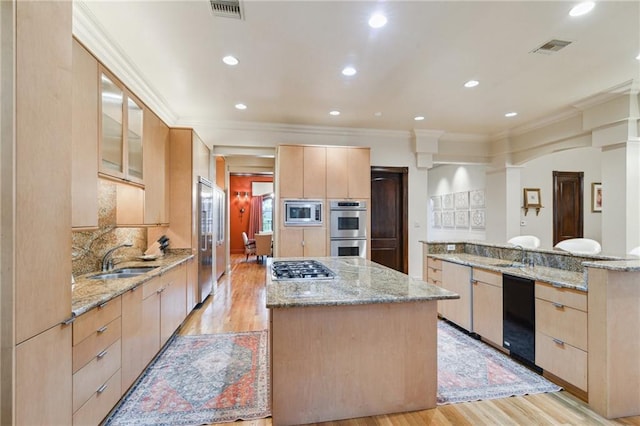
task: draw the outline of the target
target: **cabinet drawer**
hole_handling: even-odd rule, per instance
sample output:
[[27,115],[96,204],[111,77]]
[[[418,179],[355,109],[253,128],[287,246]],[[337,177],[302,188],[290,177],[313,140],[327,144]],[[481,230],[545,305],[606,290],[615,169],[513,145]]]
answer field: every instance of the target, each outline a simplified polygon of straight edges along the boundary
[[94,426],[99,424],[115,405],[119,401],[121,394],[121,371],[119,370],[114,374],[102,385],[90,397],[73,415],[73,426]]
[[536,331],[535,362],[538,366],[564,380],[585,391],[587,390],[587,353],[568,344],[560,344],[556,342],[550,337]]
[[427,283],[431,284],[436,286],[443,287],[443,283],[442,283],[441,279],[435,279],[430,276],[427,280]]
[[153,294],[161,292],[165,285],[165,281],[164,281],[162,276],[156,277],[143,284],[142,289],[142,298],[145,299]]
[[549,336],[560,340],[582,350],[587,351],[588,347],[587,344],[588,340],[587,335],[588,331],[587,324],[587,313],[570,307],[540,299],[535,299],[535,306],[536,330]]
[[555,287],[549,284],[540,282],[536,282],[535,291],[535,297],[557,303],[587,312],[587,293],[585,292],[574,290],[567,288]]
[[436,281],[441,282],[442,280],[442,271],[439,269],[428,268],[427,273],[428,278],[433,280]]
[[75,346],[89,336],[115,319],[121,316],[121,297],[119,296],[96,308],[92,309],[86,313],[78,317],[73,324],[73,345]]
[[165,286],[175,282],[186,281],[186,273],[185,264],[181,264],[173,268],[160,277],[165,284]]
[[96,357],[86,365],[73,375],[73,412],[77,411],[115,372],[120,370],[121,362],[121,340],[117,340],[114,344],[107,348],[101,357]]
[[73,373],[76,372],[85,365],[93,358],[110,346],[117,340],[121,338],[121,316],[95,331],[85,339],[77,345],[73,347]]
[[436,259],[431,257],[427,257],[427,264],[428,268],[441,270],[442,268],[442,262],[440,259]]
[[498,272],[481,269],[473,268],[473,280],[486,283],[495,286],[502,287],[502,274]]

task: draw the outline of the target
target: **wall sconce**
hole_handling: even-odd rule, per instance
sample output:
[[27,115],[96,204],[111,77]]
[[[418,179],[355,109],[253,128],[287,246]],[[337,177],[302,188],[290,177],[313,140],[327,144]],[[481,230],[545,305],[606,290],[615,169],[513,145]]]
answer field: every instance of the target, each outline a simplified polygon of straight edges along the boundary
[[249,196],[249,192],[246,191],[242,192],[236,191],[235,194],[237,198],[240,198],[240,195],[243,194],[244,198],[248,198]]

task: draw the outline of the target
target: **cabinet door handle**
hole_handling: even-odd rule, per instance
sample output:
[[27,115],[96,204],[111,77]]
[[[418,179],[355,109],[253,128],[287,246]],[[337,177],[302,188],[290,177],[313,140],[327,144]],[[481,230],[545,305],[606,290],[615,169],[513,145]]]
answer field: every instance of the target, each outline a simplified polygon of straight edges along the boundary
[[559,303],[554,302],[552,303],[555,308],[562,309],[564,308],[564,305]]
[[554,338],[553,337],[553,342],[557,344],[557,345],[564,346],[564,342],[561,340]]
[[103,303],[98,305],[98,308],[101,309],[102,309],[107,306],[108,302],[109,301]]
[[101,386],[100,387],[96,392],[99,394],[103,393],[106,390],[108,386],[106,383]]
[[472,282],[472,284],[476,285],[479,283],[477,282],[479,281],[475,280],[470,281]]
[[97,330],[97,333],[100,334],[105,332],[108,328],[108,326],[106,325],[102,327]]
[[97,355],[96,358],[99,360],[103,358],[108,352],[108,350],[106,349],[104,350]]
[[75,320],[76,318],[73,314],[72,316],[65,320],[61,322],[61,325],[69,325],[73,323]]
[[165,289],[164,287],[162,288],[157,290],[157,294],[158,294],[162,293]]

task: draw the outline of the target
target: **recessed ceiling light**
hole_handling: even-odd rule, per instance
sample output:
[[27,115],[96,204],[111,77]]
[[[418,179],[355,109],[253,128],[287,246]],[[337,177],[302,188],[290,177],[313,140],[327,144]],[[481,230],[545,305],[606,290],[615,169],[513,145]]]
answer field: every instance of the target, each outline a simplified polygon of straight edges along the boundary
[[229,55],[222,58],[223,62],[228,65],[233,66],[237,65],[239,63],[238,59],[233,56]]
[[246,105],[242,103],[239,103],[235,105],[235,108],[240,110],[244,110],[248,108],[247,107]]
[[505,114],[505,117],[509,118],[517,116],[519,114],[516,112],[509,112]]
[[640,60],[640,55],[639,53],[637,57],[636,55],[636,60]]
[[374,116],[379,117],[383,116],[382,115],[382,112],[376,112],[375,111]]
[[572,8],[569,13],[570,16],[574,17],[583,15],[588,13],[595,7],[595,3],[592,1],[586,1],[581,3],[580,3]]
[[387,24],[387,18],[383,14],[377,13],[373,15],[372,15],[368,22],[369,26],[373,28],[380,28]]
[[357,71],[354,67],[348,66],[342,70],[342,74],[346,76],[352,76],[356,74],[357,72]]
[[340,111],[334,110],[330,111],[329,114],[333,116],[337,116],[340,115]]
[[479,81],[475,80],[468,80],[464,85],[464,87],[470,88],[475,87],[479,85]]
[[425,119],[425,117],[423,116],[418,116],[414,117],[414,120],[417,121],[421,121]]

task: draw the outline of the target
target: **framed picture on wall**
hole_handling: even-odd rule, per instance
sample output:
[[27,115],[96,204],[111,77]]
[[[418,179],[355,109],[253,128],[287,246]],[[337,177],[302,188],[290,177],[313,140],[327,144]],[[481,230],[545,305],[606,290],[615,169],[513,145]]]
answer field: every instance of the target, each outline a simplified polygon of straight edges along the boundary
[[431,198],[431,202],[432,210],[437,211],[441,210],[442,208],[442,201],[441,196],[437,195],[439,196],[432,196]]
[[524,188],[523,190],[524,208],[538,207],[542,207],[541,203],[540,188]]
[[592,205],[591,212],[602,212],[602,184],[599,182],[594,182],[590,185],[592,186],[591,197]]
[[479,189],[481,190],[474,190],[470,191],[470,208],[475,209],[480,208],[484,208],[485,206],[485,193],[483,189]]

